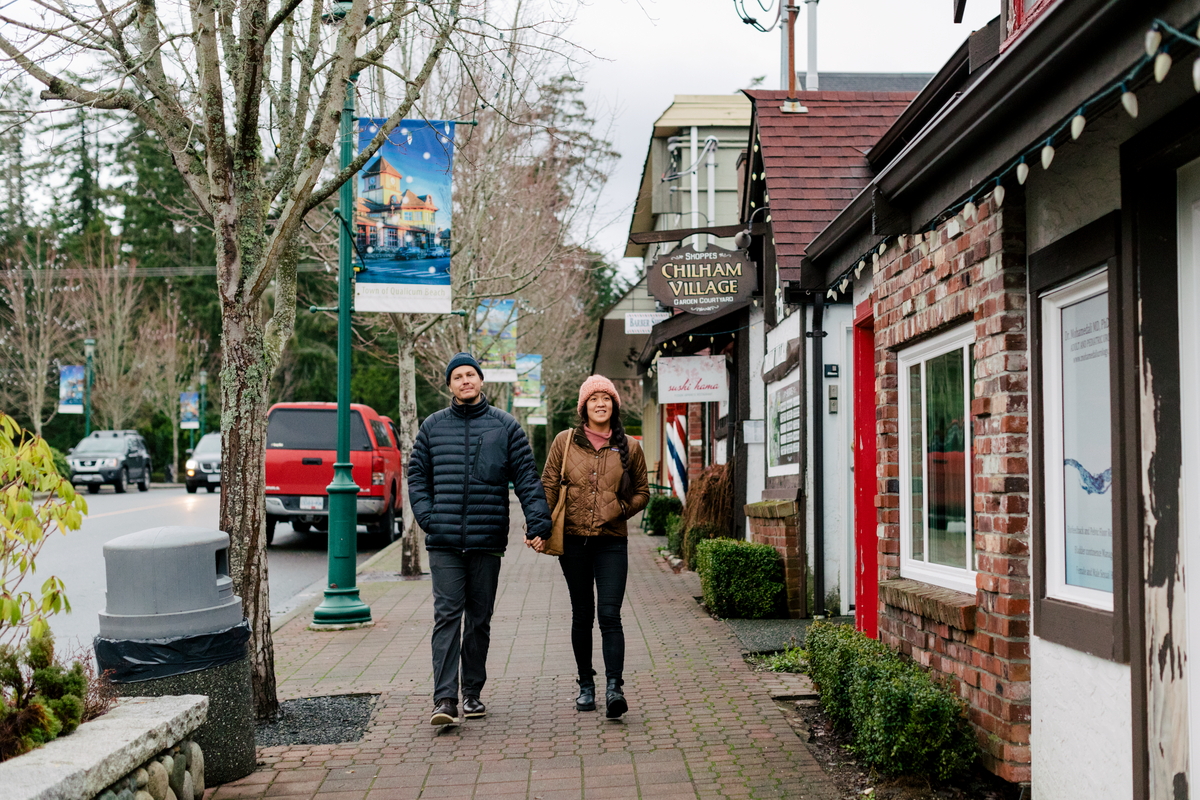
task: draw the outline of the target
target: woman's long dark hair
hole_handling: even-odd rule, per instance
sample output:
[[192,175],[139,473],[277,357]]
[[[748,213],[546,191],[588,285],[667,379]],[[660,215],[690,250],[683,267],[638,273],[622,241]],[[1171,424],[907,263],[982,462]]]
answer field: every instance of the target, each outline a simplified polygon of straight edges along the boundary
[[[632,496],[632,479],[629,468],[629,444],[620,414],[620,403],[613,397],[613,412],[610,419],[611,434],[610,441],[619,453],[623,472],[617,494],[620,499],[629,500]],[[580,429],[586,427],[588,421],[586,401],[579,415],[579,423]]]

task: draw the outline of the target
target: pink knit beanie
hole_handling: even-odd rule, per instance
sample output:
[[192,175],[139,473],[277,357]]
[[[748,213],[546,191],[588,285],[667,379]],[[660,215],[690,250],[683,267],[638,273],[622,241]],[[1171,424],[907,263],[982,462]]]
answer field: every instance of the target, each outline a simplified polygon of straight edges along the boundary
[[594,394],[598,392],[605,392],[609,394],[616,405],[620,406],[620,396],[612,381],[601,375],[592,375],[585,380],[580,388],[577,409],[578,414],[583,415],[587,400]]

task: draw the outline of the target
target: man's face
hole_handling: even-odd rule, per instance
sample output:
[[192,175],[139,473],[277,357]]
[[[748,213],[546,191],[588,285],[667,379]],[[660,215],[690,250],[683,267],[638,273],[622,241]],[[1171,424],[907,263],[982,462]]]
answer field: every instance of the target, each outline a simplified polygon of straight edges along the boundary
[[456,367],[451,373],[449,386],[453,395],[460,403],[473,404],[479,400],[482,380],[475,368],[469,365]]

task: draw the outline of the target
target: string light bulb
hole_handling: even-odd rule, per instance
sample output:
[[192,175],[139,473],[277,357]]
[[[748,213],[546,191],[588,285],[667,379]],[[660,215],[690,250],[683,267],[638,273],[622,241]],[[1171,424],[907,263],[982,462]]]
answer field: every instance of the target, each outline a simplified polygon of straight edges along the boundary
[[844,278],[840,285],[840,292],[845,293],[848,287],[850,282],[848,277]]
[[1000,208],[1003,204],[1005,193],[1005,189],[998,181],[993,193],[993,197],[996,208]]
[[860,261],[856,267],[854,273],[856,279],[860,278],[863,270],[865,266],[865,261]]
[[1159,53],[1154,60],[1154,76],[1157,83],[1162,83],[1169,71],[1173,62],[1171,56],[1165,51]]
[[1047,142],[1041,151],[1041,163],[1044,170],[1048,170],[1053,160],[1055,153],[1054,147],[1053,147],[1048,140]]
[[1147,31],[1144,42],[1146,52],[1148,57],[1154,57],[1161,45],[1162,41],[1162,35],[1156,25],[1151,27],[1149,31]]
[[1081,110],[1081,111],[1072,118],[1071,125],[1071,134],[1072,140],[1077,140],[1083,132],[1086,125],[1086,119]]
[[1024,185],[1029,173],[1029,168],[1022,158],[1016,168],[1016,175],[1019,185]]
[[832,288],[830,288],[827,293],[827,297],[832,300],[835,296],[835,290]]
[[1122,105],[1131,118],[1137,118],[1138,114],[1138,103],[1136,95],[1131,91],[1129,91],[1126,85],[1122,83],[1122,87],[1121,101]]
[[964,220],[970,221],[974,219],[977,213],[977,208],[973,201],[968,201],[963,208],[963,214]]
[[1200,92],[1200,57],[1193,63],[1192,75],[1193,85],[1196,92]]

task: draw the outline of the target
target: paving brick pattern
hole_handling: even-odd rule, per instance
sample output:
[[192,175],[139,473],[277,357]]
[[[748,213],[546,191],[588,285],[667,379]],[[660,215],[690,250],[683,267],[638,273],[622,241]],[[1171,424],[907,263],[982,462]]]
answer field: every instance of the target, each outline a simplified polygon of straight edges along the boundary
[[[750,672],[728,627],[704,614],[694,599],[701,589],[693,573],[675,574],[655,555],[661,541],[635,533],[630,541],[630,579],[623,619],[627,638],[626,688],[631,710],[621,721],[607,721],[602,711],[578,714],[574,709],[574,666],[569,639],[569,600],[557,563],[520,545],[518,522],[502,569],[488,665],[487,718],[438,730],[428,725],[432,685],[429,639],[433,616],[429,581],[385,580],[396,565],[384,558],[359,583],[377,623],[373,628],[340,632],[309,632],[304,613],[275,633],[280,699],[355,692],[381,692],[365,738],[352,744],[261,748],[257,772],[208,794],[210,798],[289,798],[293,800],[406,800],[413,798],[559,799],[564,798],[835,798],[831,783],[772,703],[771,697],[811,691],[803,677]],[[597,667],[602,673],[598,630],[595,637]]]

